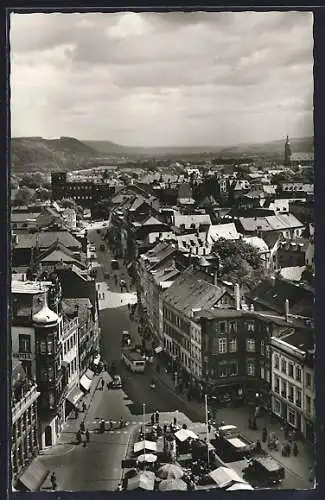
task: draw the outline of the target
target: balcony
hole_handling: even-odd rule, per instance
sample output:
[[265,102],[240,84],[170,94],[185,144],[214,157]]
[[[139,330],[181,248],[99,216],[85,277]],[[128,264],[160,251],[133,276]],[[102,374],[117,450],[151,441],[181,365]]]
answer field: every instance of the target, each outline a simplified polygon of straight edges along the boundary
[[40,394],[37,390],[37,386],[35,385],[13,406],[12,413],[12,423],[13,423],[33,404],[35,400],[36,401]]

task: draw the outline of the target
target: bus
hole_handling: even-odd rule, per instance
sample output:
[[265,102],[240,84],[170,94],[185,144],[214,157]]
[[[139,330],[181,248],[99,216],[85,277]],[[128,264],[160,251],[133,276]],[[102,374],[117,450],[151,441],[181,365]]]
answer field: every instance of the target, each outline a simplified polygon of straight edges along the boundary
[[133,351],[128,350],[123,348],[122,353],[122,360],[127,367],[134,373],[143,373],[145,370],[145,365],[146,363],[140,353]]

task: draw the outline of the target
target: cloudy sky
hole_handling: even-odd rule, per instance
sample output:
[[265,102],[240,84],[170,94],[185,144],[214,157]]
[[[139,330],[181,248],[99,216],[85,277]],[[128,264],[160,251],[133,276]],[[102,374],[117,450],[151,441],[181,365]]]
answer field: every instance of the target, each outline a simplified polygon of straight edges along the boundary
[[81,139],[108,140],[122,144],[137,146],[193,145],[226,145],[242,142],[256,142],[280,139],[288,132],[291,137],[313,134],[313,15],[307,12],[167,13],[125,13],[63,14],[12,14],[10,35],[11,51],[11,105],[12,135],[17,136],[39,136],[48,137],[73,136]]

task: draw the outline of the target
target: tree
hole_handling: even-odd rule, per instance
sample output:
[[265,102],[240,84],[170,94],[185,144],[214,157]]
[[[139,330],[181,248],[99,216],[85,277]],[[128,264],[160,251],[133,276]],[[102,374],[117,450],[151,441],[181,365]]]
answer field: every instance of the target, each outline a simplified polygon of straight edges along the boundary
[[220,261],[220,268],[219,272],[222,279],[250,287],[255,284],[258,279],[262,278],[263,274],[263,262],[256,248],[242,240],[232,240],[220,239],[213,245],[213,252],[219,255]]
[[42,186],[46,181],[45,175],[40,172],[33,172],[35,173],[30,173],[24,174],[21,180],[21,185],[24,186],[35,189]]
[[44,188],[40,188],[36,190],[36,198],[41,201],[46,201],[51,199],[51,191],[47,189]]
[[30,204],[33,200],[34,196],[34,191],[25,186],[22,186],[17,192],[14,200],[14,204],[19,205],[26,205]]

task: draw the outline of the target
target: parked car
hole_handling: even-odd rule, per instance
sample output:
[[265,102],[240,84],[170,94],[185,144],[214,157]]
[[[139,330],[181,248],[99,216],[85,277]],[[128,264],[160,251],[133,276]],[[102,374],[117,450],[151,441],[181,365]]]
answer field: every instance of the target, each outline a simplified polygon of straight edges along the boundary
[[110,384],[110,388],[115,389],[121,389],[122,387],[122,381],[120,376],[119,375],[115,375],[114,374],[113,379]]
[[247,468],[243,472],[245,480],[246,478],[252,486],[259,487],[275,487],[281,483],[285,476],[285,470],[283,466],[270,456],[265,457],[256,457],[250,460]]
[[112,270],[118,270],[119,268],[119,262],[117,260],[113,259],[111,262],[111,266]]

